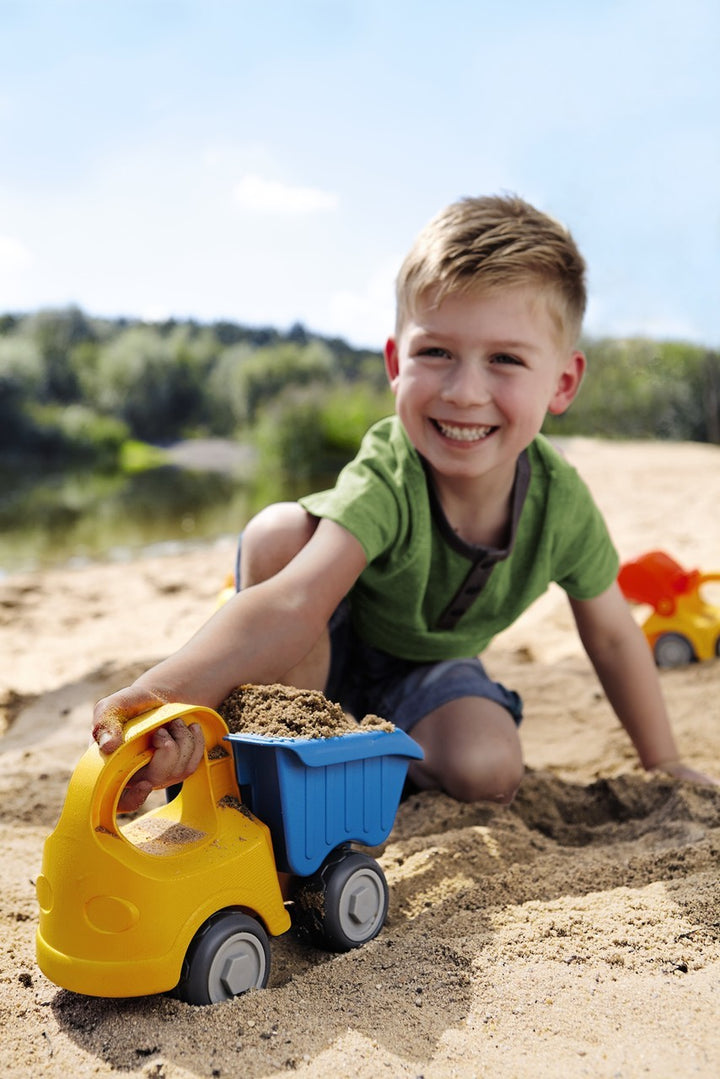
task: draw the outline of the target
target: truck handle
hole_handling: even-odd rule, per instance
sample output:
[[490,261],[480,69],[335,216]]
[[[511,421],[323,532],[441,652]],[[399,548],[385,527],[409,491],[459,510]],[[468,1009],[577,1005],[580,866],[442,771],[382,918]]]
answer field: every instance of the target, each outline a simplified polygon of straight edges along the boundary
[[183,785],[185,800],[191,803],[202,797],[209,784],[207,750],[220,743],[229,730],[217,712],[208,707],[177,703],[169,703],[141,714],[123,725],[123,743],[109,756],[102,753],[95,742],[88,748],[76,768],[72,781],[76,793],[86,796],[75,799],[79,810],[90,818],[92,828],[117,833],[116,819],[117,805],[122,791],[131,777],[152,758],[152,733],[175,718],[183,718],[187,723],[198,722],[201,726],[206,747],[204,758],[195,773],[186,780]]

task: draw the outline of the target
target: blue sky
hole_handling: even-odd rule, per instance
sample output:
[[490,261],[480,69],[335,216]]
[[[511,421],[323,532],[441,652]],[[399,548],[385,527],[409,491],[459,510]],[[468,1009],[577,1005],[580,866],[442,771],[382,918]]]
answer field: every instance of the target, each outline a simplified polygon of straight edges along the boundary
[[393,323],[393,277],[415,233],[438,209],[462,195],[514,191],[569,224],[589,263],[590,305],[585,329],[593,335],[647,334],[720,346],[720,7],[715,0],[545,0],[440,0],[55,0],[0,0],[0,313],[76,303],[92,315],[218,319],[286,328],[297,320],[319,333],[342,335],[355,344],[380,348]]

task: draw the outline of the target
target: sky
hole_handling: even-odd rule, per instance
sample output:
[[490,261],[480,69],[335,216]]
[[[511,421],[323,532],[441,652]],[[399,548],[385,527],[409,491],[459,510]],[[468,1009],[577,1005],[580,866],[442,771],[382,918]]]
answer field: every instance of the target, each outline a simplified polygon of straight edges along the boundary
[[358,347],[381,348],[393,325],[393,281],[403,257],[420,228],[442,207],[464,195],[516,193],[569,226],[588,262],[590,299],[585,327],[590,336],[648,335],[720,347],[720,7],[715,0],[491,0],[0,0],[0,314],[75,304],[92,316],[233,321],[285,330],[298,321],[315,333],[342,337]]

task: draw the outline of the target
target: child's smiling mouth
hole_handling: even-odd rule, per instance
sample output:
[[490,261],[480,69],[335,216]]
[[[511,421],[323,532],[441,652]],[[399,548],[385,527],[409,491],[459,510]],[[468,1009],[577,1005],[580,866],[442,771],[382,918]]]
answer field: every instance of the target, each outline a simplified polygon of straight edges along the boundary
[[486,425],[476,425],[451,423],[432,418],[431,422],[444,437],[455,441],[468,443],[482,440],[496,430],[496,426]]

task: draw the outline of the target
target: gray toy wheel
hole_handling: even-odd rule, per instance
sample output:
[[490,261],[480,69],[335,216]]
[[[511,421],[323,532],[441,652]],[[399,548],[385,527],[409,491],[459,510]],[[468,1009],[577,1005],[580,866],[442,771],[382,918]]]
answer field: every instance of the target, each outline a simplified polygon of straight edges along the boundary
[[180,981],[174,994],[189,1004],[204,1005],[225,1001],[254,988],[265,988],[270,970],[270,946],[266,932],[257,920],[239,911],[225,910],[212,915],[197,932],[187,952]]
[[656,640],[653,651],[656,664],[660,667],[669,668],[687,665],[695,661],[695,654],[691,642],[682,634],[670,632],[663,634]]
[[318,872],[301,885],[296,900],[304,925],[322,945],[336,951],[347,951],[365,944],[378,934],[385,922],[388,904],[388,887],[383,871],[377,862],[362,852],[340,851],[333,853]]

